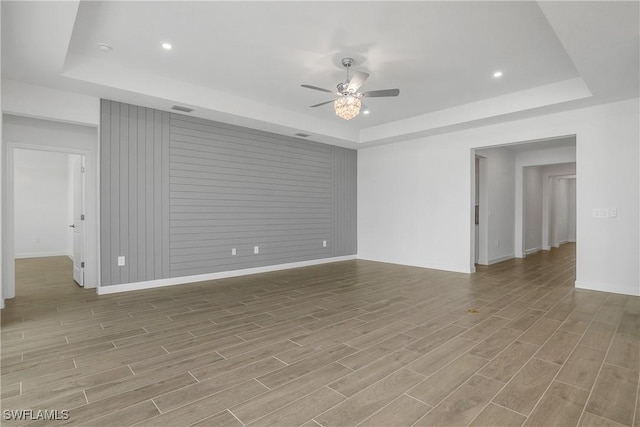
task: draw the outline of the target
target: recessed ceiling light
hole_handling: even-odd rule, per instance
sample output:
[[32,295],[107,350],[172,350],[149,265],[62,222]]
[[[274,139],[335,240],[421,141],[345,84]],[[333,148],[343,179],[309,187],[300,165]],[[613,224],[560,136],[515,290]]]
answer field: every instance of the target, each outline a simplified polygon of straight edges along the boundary
[[165,50],[170,50],[172,49],[172,45],[169,43],[163,43],[162,46]]
[[363,113],[365,115],[371,114],[369,113],[371,112],[367,109],[368,110],[364,110]]
[[497,71],[493,73],[493,77],[498,78],[502,76],[503,75],[502,71]]
[[106,52],[108,52],[114,49],[109,45],[105,43],[100,43],[99,45],[98,43],[98,47],[101,51]]

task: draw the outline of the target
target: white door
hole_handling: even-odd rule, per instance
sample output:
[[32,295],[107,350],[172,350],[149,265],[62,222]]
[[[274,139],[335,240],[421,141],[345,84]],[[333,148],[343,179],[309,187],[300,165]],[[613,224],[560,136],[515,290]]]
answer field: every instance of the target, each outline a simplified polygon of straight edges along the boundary
[[84,156],[74,156],[72,165],[73,181],[73,214],[74,222],[71,226],[73,229],[73,278],[80,286],[84,286],[84,223],[84,175]]

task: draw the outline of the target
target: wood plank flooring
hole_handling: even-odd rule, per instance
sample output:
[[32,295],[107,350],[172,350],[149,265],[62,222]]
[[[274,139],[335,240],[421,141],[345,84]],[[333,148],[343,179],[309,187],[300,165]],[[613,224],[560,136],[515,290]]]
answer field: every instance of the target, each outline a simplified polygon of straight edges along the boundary
[[574,289],[575,245],[568,244],[556,249],[486,267],[471,275],[356,260],[318,266],[144,291],[101,296],[73,284],[69,259],[62,257],[17,260],[17,295],[2,312],[1,393],[2,410],[33,410],[24,420],[2,420],[8,426],[32,424],[38,410],[69,410],[68,419],[47,422],[52,425],[130,426],[388,426],[550,426],[639,425],[640,298]]

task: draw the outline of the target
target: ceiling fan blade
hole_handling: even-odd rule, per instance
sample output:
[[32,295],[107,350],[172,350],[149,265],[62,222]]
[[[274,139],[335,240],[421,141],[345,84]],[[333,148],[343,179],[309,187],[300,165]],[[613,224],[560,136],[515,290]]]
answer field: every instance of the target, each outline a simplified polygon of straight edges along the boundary
[[318,87],[310,85],[303,84],[301,87],[311,89],[329,93],[334,93],[334,91]]
[[316,107],[328,104],[333,102],[336,100],[331,100],[329,101],[328,101],[317,104],[310,106],[310,108]]
[[358,71],[354,73],[349,82],[347,89],[348,91],[355,92],[359,89],[369,76],[369,74],[367,73]]
[[399,89],[389,89],[385,90],[377,90],[373,91],[365,92],[360,95],[363,97],[389,97],[398,96],[399,94]]

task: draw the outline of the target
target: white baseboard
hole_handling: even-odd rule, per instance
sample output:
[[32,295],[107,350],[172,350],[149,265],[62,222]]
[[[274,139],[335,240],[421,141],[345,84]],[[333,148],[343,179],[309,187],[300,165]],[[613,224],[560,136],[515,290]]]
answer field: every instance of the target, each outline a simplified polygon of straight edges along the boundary
[[32,258],[48,257],[59,256],[69,256],[69,253],[65,251],[55,251],[51,252],[44,252],[22,253],[16,253],[14,256],[15,259]]
[[203,281],[221,279],[276,271],[304,267],[357,259],[356,255],[344,256],[290,263],[244,269],[197,275],[169,278],[138,282],[107,286],[98,286],[97,291],[98,295],[102,295],[116,293],[148,289],[161,287],[178,285]]
[[491,265],[514,258],[515,258],[515,254],[510,254],[508,255],[507,255],[496,258],[489,260],[487,265]]
[[624,284],[600,283],[581,281],[575,280],[575,287],[579,289],[583,289],[597,291],[613,293],[627,295],[640,296],[640,288],[637,284],[625,285]]
[[533,249],[529,249],[525,250],[525,255],[530,255],[538,252],[542,249],[540,248],[531,248]]

